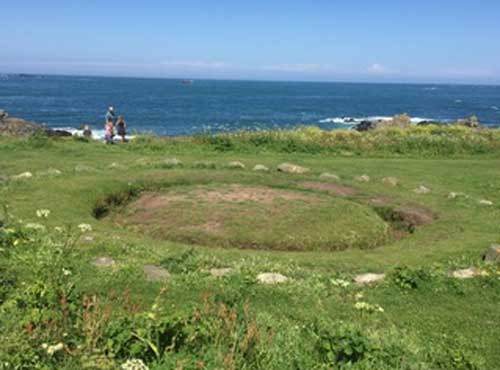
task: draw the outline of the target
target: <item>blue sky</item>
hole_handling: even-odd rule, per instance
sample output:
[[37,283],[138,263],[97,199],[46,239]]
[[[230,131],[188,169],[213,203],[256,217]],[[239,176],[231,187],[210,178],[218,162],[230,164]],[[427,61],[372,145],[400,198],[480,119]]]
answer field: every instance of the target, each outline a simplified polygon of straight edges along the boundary
[[194,0],[171,1],[165,0],[11,0],[1,3],[2,23],[0,37],[0,73],[14,72],[156,77],[336,81],[500,83],[500,0],[422,0],[416,1],[394,0]]

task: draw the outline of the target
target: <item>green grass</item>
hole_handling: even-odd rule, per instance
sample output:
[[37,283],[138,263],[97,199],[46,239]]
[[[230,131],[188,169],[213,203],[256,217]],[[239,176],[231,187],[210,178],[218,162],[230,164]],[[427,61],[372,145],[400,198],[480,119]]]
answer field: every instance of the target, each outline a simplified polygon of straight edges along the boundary
[[[130,357],[142,358],[153,368],[174,368],[183,362],[185,368],[328,368],[328,362],[335,368],[498,368],[497,333],[500,322],[500,282],[497,268],[487,266],[490,276],[459,282],[447,276],[451,269],[482,265],[481,255],[489,245],[500,240],[500,163],[495,150],[452,149],[454,159],[424,148],[420,159],[414,146],[407,150],[372,150],[349,156],[339,150],[312,151],[294,140],[294,152],[287,153],[277,143],[260,145],[264,139],[242,142],[236,135],[222,152],[219,142],[203,138],[170,140],[142,139],[130,145],[105,146],[97,143],[0,139],[0,175],[12,176],[29,170],[35,175],[33,179],[10,181],[0,187],[0,203],[9,205],[9,212],[26,222],[44,223],[52,239],[59,237],[53,227],[73,227],[72,236],[80,223],[92,224],[92,242],[79,237],[71,249],[69,260],[61,260],[73,273],[66,281],[60,275],[53,253],[59,246],[41,236],[40,243],[26,239],[24,249],[5,240],[2,251],[7,254],[0,265],[5,294],[0,293],[0,337],[5,349],[0,349],[0,361],[17,359],[31,369],[34,362],[49,368],[81,368],[87,362],[98,368],[107,368],[100,362],[122,363]],[[89,343],[91,328],[104,337],[116,338],[111,330],[116,326],[122,334],[136,327],[151,333],[166,325],[194,340],[172,348],[169,355],[159,358],[146,349],[123,347],[114,353],[104,339]],[[399,240],[384,237],[383,227],[390,227],[375,213],[369,199],[383,195],[394,205],[416,204],[436,213],[437,219]],[[200,201],[193,193],[197,189],[226,191],[232,183],[247,188],[267,188],[303,195],[305,200],[287,201],[280,198],[266,204],[249,201],[241,203]],[[144,190],[165,194],[187,194],[187,198],[158,210],[147,227],[130,225],[134,215],[130,205]],[[75,286],[67,296],[74,297],[75,325],[67,328],[71,339],[46,324],[42,315],[53,315],[52,321],[64,323],[64,310],[34,288],[35,284],[62,289],[68,280]],[[322,172],[335,172],[340,178],[340,184],[357,189],[357,193],[344,198],[301,186],[305,182],[318,182]],[[364,272],[388,272],[385,282],[373,287],[338,286],[336,280],[352,281],[353,275]],[[141,267],[147,263],[168,267],[173,277],[165,284],[145,280]],[[91,312],[106,319],[106,310],[112,310],[106,327],[88,327],[94,322],[82,299],[95,295],[100,303]],[[212,217],[224,220],[224,227],[216,237],[180,225],[200,226]],[[260,272],[280,272],[292,280],[282,285],[268,286],[255,283]],[[374,358],[363,357],[348,365],[341,361],[345,340]],[[304,176],[276,172],[278,163],[292,162],[310,168]],[[69,350],[49,358],[40,344],[64,342]],[[235,274],[223,279],[215,279],[205,272],[214,267],[233,267]],[[97,268],[90,263],[97,256],[111,256],[117,261],[114,268]],[[155,300],[164,313],[157,313],[154,325],[136,315],[151,312]],[[337,242],[352,229],[362,236],[359,243],[344,244]],[[357,301],[383,307],[384,312],[370,312],[354,308]],[[246,170],[232,170],[225,167],[232,159],[244,162]],[[392,188],[381,181],[388,176],[399,178],[400,185]],[[428,195],[417,195],[412,191],[423,184],[432,190]],[[251,171],[257,163],[270,167],[269,174]],[[63,171],[61,176],[36,175],[51,168]],[[52,211],[45,221],[36,217],[38,208]],[[182,160],[182,166],[164,165],[166,157]],[[467,198],[448,199],[449,192],[464,192]],[[364,174],[371,176],[371,182],[356,182],[355,177]],[[493,206],[479,205],[481,198],[493,201]],[[75,171],[77,165],[92,167],[86,171]],[[480,141],[498,134],[481,133]],[[133,323],[122,322],[129,316]],[[396,267],[404,266],[402,275]]]

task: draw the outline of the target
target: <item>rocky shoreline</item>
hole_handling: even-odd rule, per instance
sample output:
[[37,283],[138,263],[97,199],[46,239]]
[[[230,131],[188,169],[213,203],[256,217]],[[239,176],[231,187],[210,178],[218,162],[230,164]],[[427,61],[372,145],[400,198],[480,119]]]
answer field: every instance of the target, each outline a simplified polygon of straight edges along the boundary
[[35,122],[25,120],[21,118],[12,117],[4,110],[0,110],[0,136],[28,137],[37,134],[45,134],[52,137],[62,137],[73,136],[70,132],[62,130],[52,129],[46,127],[42,125]]
[[[479,130],[485,128],[480,123],[476,116],[472,116],[468,118],[458,120],[453,123],[447,123],[436,121],[422,121],[418,123],[413,123],[410,116],[405,113],[400,115],[396,115],[391,119],[364,120],[351,128],[360,132],[391,128],[399,128],[403,129],[415,126],[437,125],[456,126],[461,126]],[[0,109],[0,136],[26,137],[41,133],[51,137],[69,137],[74,135],[71,132],[65,130],[48,128],[41,124],[15,117],[11,117],[6,111]]]

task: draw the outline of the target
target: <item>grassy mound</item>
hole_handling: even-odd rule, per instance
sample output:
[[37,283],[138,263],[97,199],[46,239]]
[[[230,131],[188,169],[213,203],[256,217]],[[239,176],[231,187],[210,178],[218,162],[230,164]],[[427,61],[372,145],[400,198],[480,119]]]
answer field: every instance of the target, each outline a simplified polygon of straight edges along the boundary
[[135,201],[112,216],[113,222],[149,233],[158,238],[202,245],[277,250],[342,250],[352,248],[372,248],[387,241],[390,227],[370,208],[341,198],[290,190],[284,190],[261,186],[232,185],[193,187],[188,188],[178,187],[163,193],[144,193]]

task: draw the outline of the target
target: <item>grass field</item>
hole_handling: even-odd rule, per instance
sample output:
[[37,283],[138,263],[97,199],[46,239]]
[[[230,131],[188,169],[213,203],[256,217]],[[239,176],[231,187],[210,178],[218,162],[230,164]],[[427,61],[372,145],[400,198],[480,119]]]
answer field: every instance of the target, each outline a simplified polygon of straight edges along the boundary
[[[491,244],[500,242],[500,160],[495,153],[454,150],[453,158],[434,152],[418,157],[413,147],[406,152],[345,152],[277,149],[253,150],[232,145],[221,150],[219,140],[167,141],[143,138],[134,143],[113,146],[70,140],[0,139],[0,174],[11,178],[0,184],[0,204],[8,205],[9,218],[4,215],[1,233],[0,368],[87,368],[114,369],[135,358],[156,369],[500,369],[498,334],[500,327],[500,277],[498,265],[482,263],[481,257]],[[354,284],[354,277],[363,273],[386,273],[385,279],[369,286]],[[449,276],[452,271],[471,267],[481,269],[484,275],[462,280]],[[260,273],[279,273],[289,279],[282,284],[263,284],[256,279]],[[310,169],[302,174],[277,172],[277,166],[287,161]],[[225,277],[213,277],[210,269],[231,268]],[[107,257],[108,264],[95,265],[98,257]],[[257,164],[266,166],[270,171],[253,171]],[[232,161],[243,162],[246,168],[233,168]],[[13,178],[28,171],[31,178]],[[419,195],[418,187],[431,191]]]

